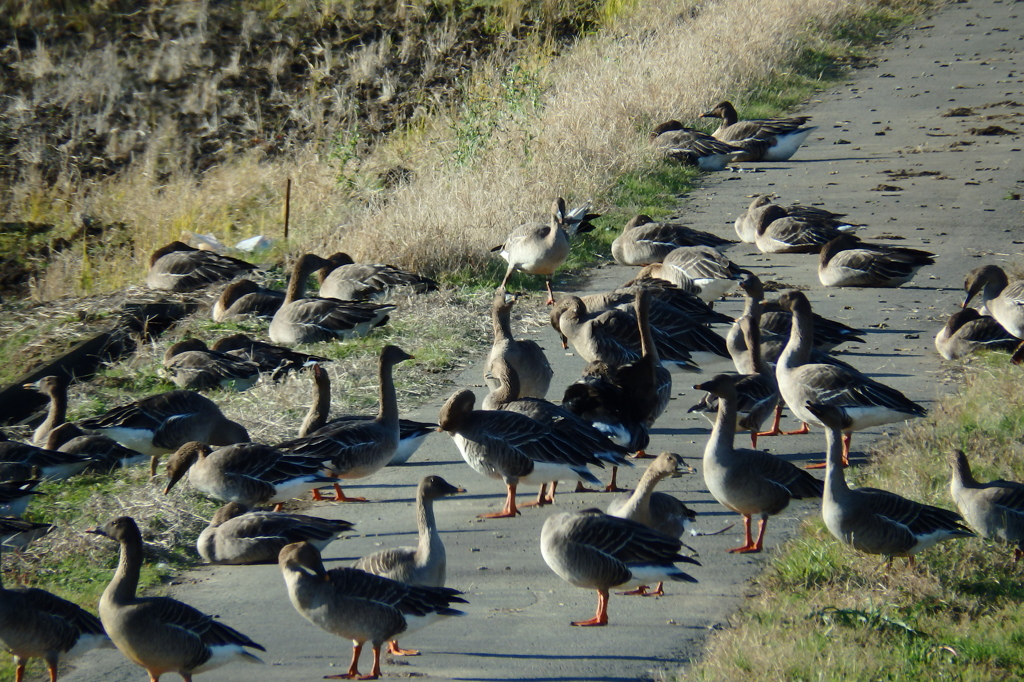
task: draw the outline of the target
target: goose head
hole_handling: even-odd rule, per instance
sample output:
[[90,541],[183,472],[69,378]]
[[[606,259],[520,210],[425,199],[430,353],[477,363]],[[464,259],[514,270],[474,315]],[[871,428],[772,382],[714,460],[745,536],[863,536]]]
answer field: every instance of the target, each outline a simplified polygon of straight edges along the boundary
[[393,366],[406,360],[414,359],[413,355],[407,353],[397,346],[393,345],[386,345],[381,351],[379,361],[381,365]]
[[654,219],[650,216],[646,214],[638,214],[638,215],[629,220],[623,227],[623,232],[627,232],[632,229],[654,222]]
[[163,493],[166,495],[197,461],[206,457],[213,451],[209,445],[196,441],[192,441],[181,446],[169,458],[166,465],[168,480]]
[[659,454],[651,463],[648,468],[649,471],[653,471],[659,478],[665,478],[667,477],[676,478],[681,476],[685,473],[695,473],[695,469],[686,463],[681,455],[665,451]]
[[436,475],[432,475],[424,478],[420,483],[418,489],[418,493],[424,500],[434,500],[448,496],[467,492],[464,488],[454,486],[446,481],[441,477]]
[[328,573],[322,561],[320,554],[314,546],[308,542],[304,541],[287,545],[280,550],[278,562],[282,570],[288,570],[303,573],[311,577],[318,576],[325,581],[329,579]]
[[804,293],[793,289],[782,294],[778,300],[778,303],[783,310],[794,312],[800,311],[809,315],[811,311],[810,303]]
[[440,411],[438,421],[441,430],[453,433],[457,432],[466,416],[473,411],[475,403],[475,395],[470,389],[465,389],[455,393],[445,402]]
[[151,267],[162,257],[171,253],[178,252],[190,252],[199,250],[179,241],[174,241],[158,249],[151,254],[149,265]]
[[87,533],[110,538],[118,542],[123,542],[136,541],[141,543],[142,539],[141,531],[133,518],[128,516],[122,516],[111,520],[101,526],[87,530]]
[[175,356],[185,352],[194,351],[208,351],[209,349],[206,344],[202,340],[194,338],[189,338],[172,344],[165,352],[164,361],[166,362]]
[[984,291],[988,292],[986,298],[993,298],[1009,283],[1006,274],[999,266],[989,264],[975,269],[969,272],[965,279],[964,288],[966,292],[966,297],[961,307],[965,309],[974,296]]
[[747,275],[744,279],[739,282],[739,286],[744,292],[746,296],[756,301],[760,301],[764,299],[764,287],[762,282],[757,276],[751,273]]
[[694,390],[704,391],[720,398],[736,398],[736,383],[743,378],[742,375],[732,374],[718,374],[709,380],[694,386]]
[[217,527],[232,519],[243,515],[250,510],[247,506],[237,502],[229,502],[218,509],[212,518],[209,525],[212,527]]
[[660,124],[653,129],[649,135],[649,139],[653,141],[659,136],[664,133],[684,130],[687,128],[679,121],[673,119]]

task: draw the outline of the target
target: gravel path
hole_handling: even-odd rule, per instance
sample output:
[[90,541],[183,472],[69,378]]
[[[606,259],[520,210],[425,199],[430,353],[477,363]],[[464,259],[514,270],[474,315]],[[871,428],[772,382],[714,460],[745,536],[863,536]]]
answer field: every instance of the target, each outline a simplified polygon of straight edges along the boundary
[[[1020,254],[1024,234],[1018,197],[1024,184],[1019,135],[979,135],[970,131],[996,125],[1014,132],[1023,127],[1020,5],[1000,0],[971,0],[950,5],[891,42],[873,63],[805,108],[818,128],[793,161],[716,174],[681,207],[679,214],[695,227],[732,237],[732,222],[755,193],[777,191],[783,203],[821,204],[869,225],[860,232],[864,238],[897,237],[892,243],[937,252],[938,263],[921,271],[913,283],[896,290],[823,290],[815,278],[816,256],[763,256],[742,243],[728,250],[729,257],[767,279],[806,288],[816,311],[865,330],[867,342],[842,352],[842,358],[928,407],[951,386],[933,346],[934,333],[961,302],[963,274],[983,262],[1008,262]],[[476,514],[501,508],[503,486],[474,474],[462,461],[447,434],[432,436],[408,466],[386,469],[365,486],[346,486],[347,491],[374,499],[374,503],[321,506],[315,512],[355,521],[360,535],[328,547],[329,565],[346,565],[381,546],[415,543],[412,501],[419,478],[434,472],[469,490],[469,494],[437,503],[438,520],[448,549],[449,585],[467,592],[469,616],[433,626],[400,642],[423,651],[420,657],[384,661],[384,675],[463,680],[612,680],[661,679],[699,656],[708,630],[723,626],[751,590],[749,582],[813,505],[795,505],[770,524],[763,556],[727,555],[724,550],[741,542],[740,525],[722,535],[689,539],[704,565],[691,570],[700,583],[669,585],[665,598],[612,597],[608,628],[570,628],[568,622],[592,616],[596,594],[569,586],[547,569],[539,554],[540,527],[551,510],[530,508],[517,519],[477,520]],[[305,681],[346,670],[351,644],[316,629],[291,608],[277,566],[195,569],[170,591],[173,595],[220,617],[266,646],[267,669],[235,664],[201,676],[210,682]],[[677,451],[698,467],[709,429],[704,419],[684,413],[694,401],[697,375],[675,374],[674,401],[654,432],[650,451]],[[90,653],[63,679],[68,682],[142,680],[145,674],[117,652]],[[709,498],[700,474],[667,481],[662,489],[676,493],[699,512],[702,529],[715,530],[739,519]],[[556,370],[553,397],[580,374],[582,360],[562,353],[552,331],[546,327],[534,336],[546,347]],[[798,461],[820,458],[824,442],[819,431],[806,436],[762,440],[774,453]],[[559,495],[557,511],[607,505],[611,497],[597,493]],[[585,290],[601,291],[627,280],[627,268],[597,269]],[[887,430],[876,429],[854,436],[854,459]],[[482,397],[480,366],[473,366],[460,381]],[[415,416],[433,420],[446,393]],[[732,298],[719,305],[724,312],[739,313],[742,301]],[[971,109],[967,116],[943,117],[954,106]],[[640,476],[640,467],[621,478],[629,486]]]

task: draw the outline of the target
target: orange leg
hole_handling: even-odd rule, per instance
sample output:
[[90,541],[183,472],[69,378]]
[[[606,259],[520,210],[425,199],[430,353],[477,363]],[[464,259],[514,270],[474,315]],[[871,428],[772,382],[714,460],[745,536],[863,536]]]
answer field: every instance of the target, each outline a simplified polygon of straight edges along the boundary
[[582,481],[578,481],[574,492],[599,492],[589,488],[584,485]]
[[508,490],[505,506],[501,512],[480,514],[477,518],[505,518],[514,517],[520,513],[516,506],[515,498],[517,485],[511,484],[507,486]]
[[47,661],[47,667],[49,675],[50,682],[57,682],[57,663],[56,659],[51,661]]
[[809,424],[803,421],[801,428],[797,430],[792,431],[780,432],[784,435],[802,435],[810,433]]
[[[843,445],[842,466],[845,467],[849,466],[849,453],[852,440],[852,433],[848,433],[843,435]],[[805,466],[805,469],[819,469],[826,468],[826,463],[822,462],[808,465]]]
[[589,620],[585,621],[572,622],[571,625],[584,627],[595,626],[602,626],[608,623],[607,605],[608,605],[609,594],[608,590],[602,589],[598,589],[598,602],[597,611],[595,617]]
[[[525,503],[519,506],[521,507],[542,506],[552,504],[554,500],[555,489],[557,485],[557,480],[548,484],[541,484],[538,495],[535,501]],[[544,494],[548,491],[548,494]]]
[[322,500],[326,501],[347,502],[366,502],[368,499],[361,497],[349,497],[344,494],[339,484],[335,483],[334,485],[335,495],[333,498],[327,498],[320,496],[318,490],[314,489],[313,496],[314,501],[318,501]]
[[644,450],[640,450],[633,455],[633,459],[639,459],[652,458],[652,456],[648,455]]
[[659,582],[654,591],[649,593],[647,596],[664,596],[663,582]]
[[273,509],[273,512],[279,512],[281,511],[283,507],[283,503],[276,503]]
[[618,594],[625,596],[647,596],[648,585],[642,585],[634,589],[629,591],[619,592]]
[[767,518],[762,518],[759,524],[759,531],[756,541],[752,541],[751,530],[752,517],[745,515],[743,517],[744,521],[745,541],[743,546],[727,550],[731,553],[756,553],[762,551],[763,538],[765,533],[767,522]]
[[546,280],[546,287],[548,294],[548,298],[546,302],[547,305],[554,305],[554,301],[552,287],[551,279],[549,276]]
[[752,433],[752,440],[759,436],[773,436],[780,435],[782,432],[780,428],[780,423],[782,412],[782,404],[780,403],[776,405],[774,418],[772,427],[769,431],[756,433]]
[[372,679],[377,679],[380,673],[379,668],[379,648],[375,647],[374,650],[375,655],[374,668],[369,675],[365,676],[361,675],[358,670],[358,662],[364,643],[353,643],[352,659],[347,673],[337,675],[325,676],[324,679],[357,679],[361,680]]
[[403,649],[399,647],[397,640],[392,640],[388,642],[388,653],[392,655],[401,656],[416,656],[420,655],[419,650]]
[[605,488],[605,492],[624,492],[624,489],[617,486],[617,473],[618,467],[613,466],[611,479],[609,483]]
[[26,662],[18,662],[16,667],[15,682],[22,682],[25,672]]
[[753,449],[757,449],[757,439],[759,434],[755,431],[751,431],[751,445]]

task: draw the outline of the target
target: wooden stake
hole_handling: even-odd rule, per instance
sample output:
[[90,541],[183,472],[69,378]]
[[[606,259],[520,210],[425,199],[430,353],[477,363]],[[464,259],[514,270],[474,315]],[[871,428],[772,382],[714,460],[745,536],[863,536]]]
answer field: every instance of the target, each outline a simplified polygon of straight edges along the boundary
[[289,238],[290,206],[291,180],[289,176],[286,181],[284,204],[284,241],[287,242]]

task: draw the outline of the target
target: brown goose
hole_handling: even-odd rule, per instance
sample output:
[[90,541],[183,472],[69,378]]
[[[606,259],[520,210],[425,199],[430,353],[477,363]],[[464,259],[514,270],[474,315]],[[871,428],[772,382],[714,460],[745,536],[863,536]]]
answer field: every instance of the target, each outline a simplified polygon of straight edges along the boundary
[[281,549],[287,545],[295,542],[308,541],[320,550],[353,528],[354,524],[340,519],[334,520],[298,514],[268,511],[250,511],[245,505],[230,501],[216,512],[206,528],[200,534],[196,543],[197,551],[205,562],[212,564],[240,565],[245,564],[276,563]]
[[220,446],[250,441],[247,430],[240,424],[226,418],[215,403],[206,397],[192,391],[176,390],[151,396],[111,409],[105,414],[79,421],[79,427],[87,431],[98,431],[130,449],[151,456],[151,475],[156,476],[160,456],[174,451],[186,443],[194,441]]
[[16,480],[0,482],[0,516],[21,517],[25,512],[33,496],[45,494],[34,489],[42,480],[36,479]]
[[45,479],[65,479],[81,472],[98,461],[91,457],[41,448],[26,443],[4,440],[0,442],[0,480],[11,480],[19,478],[41,477]]
[[201,339],[189,338],[175,343],[168,347],[164,354],[163,367],[171,381],[181,389],[194,390],[205,390],[217,388],[245,391],[255,385],[259,380],[260,368],[257,364],[229,354],[209,349]]
[[261,373],[269,373],[273,381],[278,381],[289,372],[300,370],[314,363],[331,362],[328,358],[300,352],[284,346],[280,346],[254,340],[244,334],[239,333],[223,337],[214,342],[210,349],[215,351],[232,355],[257,365]]
[[[670,537],[679,538],[692,526],[697,514],[672,495],[654,491],[656,484],[665,478],[681,476],[684,472],[693,473],[694,469],[685,463],[680,455],[663,451],[648,466],[632,494],[613,501],[608,508],[609,515],[638,522]],[[649,594],[655,596],[664,595],[663,583],[659,582],[654,591],[648,594],[646,585],[639,586],[634,593],[641,595]]]
[[[924,416],[928,411],[895,389],[873,380],[860,372],[832,365],[807,363],[812,334],[811,306],[803,292],[789,291],[780,298],[780,305],[793,312],[793,322],[789,341],[776,367],[776,374],[782,398],[793,414],[803,421],[803,427],[792,434],[809,433],[808,423],[821,423],[807,407],[807,403],[824,404],[838,408],[843,416],[844,448],[844,462],[848,461],[849,449],[853,431]],[[818,469],[822,465],[811,465]]]
[[952,474],[950,485],[950,495],[969,526],[985,538],[1000,541],[1014,546],[1014,562],[1019,561],[1024,554],[1024,484],[1011,481],[995,480],[984,483],[978,482],[973,475],[965,453],[957,449],[951,458]]
[[278,509],[285,502],[332,483],[333,479],[323,475],[323,461],[320,457],[296,455],[260,443],[240,443],[214,449],[203,443],[191,442],[185,444],[172,454],[167,463],[167,482],[164,489],[165,496],[187,472],[192,486],[206,495],[225,502],[236,502],[251,507],[273,503]]
[[58,678],[58,663],[71,659],[95,648],[114,648],[98,618],[75,604],[44,590],[36,588],[6,588],[0,580],[0,645],[15,657],[15,682],[22,682],[28,660],[34,658],[43,658],[48,670],[50,682],[56,682]]
[[621,234],[613,242],[611,248],[612,255],[620,265],[647,265],[660,262],[670,253],[680,247],[704,246],[714,248],[734,242],[703,231],[696,230],[680,223],[666,222],[656,222],[648,215],[642,214],[634,217],[626,223]]
[[515,229],[502,244],[491,248],[509,263],[500,288],[505,289],[511,275],[517,270],[531,274],[544,275],[548,294],[547,304],[554,304],[551,282],[552,275],[566,260],[570,251],[569,239],[576,234],[591,231],[594,226],[588,221],[593,215],[587,213],[588,205],[567,213],[565,202],[560,196],[553,204],[551,221],[547,223],[527,223]]
[[18,553],[32,542],[43,537],[56,529],[56,525],[28,521],[13,517],[0,517],[0,546],[12,548]]
[[974,537],[974,533],[962,525],[963,518],[955,512],[914,501],[888,491],[872,488],[850,489],[845,480],[841,433],[845,420],[841,410],[831,406],[809,403],[806,408],[825,426],[827,447],[825,488],[822,503],[822,515],[827,527],[834,537],[857,550],[869,554],[879,554],[889,557],[908,557],[913,564],[913,556],[943,540],[961,537]]
[[38,425],[33,434],[32,443],[38,447],[44,447],[50,432],[55,428],[65,423],[68,405],[68,391],[69,381],[66,376],[49,375],[41,378],[35,382],[23,384],[23,388],[37,391],[49,399],[47,415],[43,422]]
[[[785,216],[800,219],[806,219],[835,228],[846,227],[851,229],[858,226],[842,220],[846,214],[839,214],[817,207],[796,204],[787,206],[779,206],[783,211]],[[741,241],[748,243],[754,243],[756,238],[755,217],[759,209],[773,203],[772,199],[777,195],[760,194],[753,198],[745,213],[736,218],[734,222],[734,228]]]
[[714,248],[701,246],[678,247],[668,253],[660,263],[653,264],[642,269],[634,281],[650,278],[664,280],[682,288],[695,286],[699,297],[707,303],[712,303],[728,293],[748,272],[736,265]]
[[212,317],[214,321],[220,322],[248,317],[272,318],[283,303],[285,296],[284,292],[261,287],[254,281],[247,279],[240,279],[225,286],[212,309]]
[[897,287],[910,281],[920,268],[934,263],[934,254],[922,250],[863,243],[854,235],[842,234],[832,239],[821,248],[818,267],[819,280],[825,287]]
[[[739,553],[761,552],[766,528],[769,517],[781,513],[793,499],[822,496],[822,482],[789,462],[759,450],[735,449],[733,444],[736,424],[736,384],[740,376],[720,374],[709,381],[694,387],[714,394],[719,400],[718,416],[704,452],[703,471],[705,482],[711,494],[721,504],[742,515],[744,521],[745,543],[728,551]],[[751,524],[753,515],[760,517],[757,540],[752,539]]]
[[364,302],[344,301],[328,298],[305,297],[306,284],[310,275],[319,269],[329,265],[329,261],[313,254],[305,254],[296,261],[291,274],[284,302],[272,319],[268,332],[272,342],[289,345],[346,339],[365,335],[372,329],[386,322],[388,313],[395,307]]
[[975,296],[979,296],[983,304],[981,311],[992,316],[1010,333],[1020,339],[1024,339],[1024,279],[1009,280],[1005,272],[997,265],[985,265],[970,271],[965,279],[964,288],[967,294],[962,305],[964,309]]
[[721,141],[702,131],[687,127],[677,120],[670,120],[656,126],[649,135],[651,144],[666,156],[688,166],[693,166],[706,171],[719,171],[724,169],[728,164],[744,154],[745,150],[740,147]]
[[678,561],[700,566],[698,561],[679,553],[682,546],[681,542],[632,520],[607,515],[593,508],[579,512],[554,514],[545,520],[541,536],[541,550],[544,560],[555,573],[574,586],[596,590],[598,594],[597,612],[591,620],[571,622],[573,626],[602,626],[607,624],[609,591],[615,587],[627,588],[666,580],[697,582],[695,578],[674,566]]
[[[433,587],[443,587],[446,579],[446,554],[444,544],[438,531],[433,510],[433,501],[449,496],[466,492],[463,488],[453,486],[439,476],[432,475],[424,478],[417,487],[416,504],[416,515],[419,541],[417,547],[400,547],[381,550],[361,558],[355,563],[354,568],[410,585]],[[388,642],[388,652],[394,655],[418,655],[418,651],[401,649],[395,639]]]
[[437,290],[438,283],[429,278],[388,265],[378,264],[355,264],[351,257],[344,253],[335,253],[328,257],[329,265],[318,270],[319,287],[320,297],[359,301],[384,299],[392,291],[400,288],[419,294]]
[[1011,352],[1022,342],[1005,330],[995,318],[987,315],[983,316],[974,308],[965,308],[949,316],[945,324],[936,335],[935,342],[937,351],[947,360],[957,360],[981,350],[999,350]]
[[[399,443],[400,432],[397,399],[392,370],[396,364],[414,358],[396,346],[388,345],[380,353],[378,365],[380,400],[378,415],[374,419],[334,421],[318,429],[310,435],[279,444],[278,448],[284,451],[318,459],[325,462],[327,473],[338,479],[354,479],[368,477],[388,464],[395,456]],[[365,498],[351,498],[344,495],[339,484],[335,483],[336,501],[365,501]]]
[[[353,641],[352,658],[348,673],[330,678],[377,679],[380,675],[380,655],[383,642],[394,640],[399,634],[409,634],[444,617],[463,616],[464,612],[451,608],[452,603],[466,603],[457,590],[443,587],[416,586],[379,576],[353,568],[336,568],[329,571],[324,567],[320,554],[313,545],[303,542],[286,546],[280,553],[279,562],[292,604],[300,615],[323,630]],[[358,663],[362,648],[369,640],[373,649],[373,664],[369,675],[359,675]]]
[[792,215],[783,207],[770,203],[755,210],[749,219],[754,229],[754,242],[761,253],[818,253],[829,241],[845,234],[851,227],[835,227],[832,220]]
[[515,340],[511,326],[511,310],[518,297],[509,295],[500,287],[495,294],[492,309],[493,342],[485,368],[484,377],[487,384],[493,392],[500,384],[494,376],[493,365],[500,359],[510,365],[517,373],[520,383],[520,397],[529,397],[544,398],[548,390],[553,373],[542,348],[533,340]]
[[226,281],[255,270],[257,266],[247,262],[210,251],[197,249],[179,241],[175,241],[157,250],[151,255],[147,280],[147,286],[154,289],[176,292],[188,292],[210,284]]
[[87,532],[111,538],[120,544],[120,558],[116,573],[101,597],[99,605],[100,620],[113,643],[127,658],[146,669],[152,682],[157,682],[165,673],[177,673],[187,682],[192,682],[192,676],[221,666],[236,659],[250,663],[264,663],[245,649],[249,648],[265,651],[263,647],[236,630],[184,603],[167,597],[140,597],[136,595],[143,558],[143,538],[137,525],[131,517],[120,517]]
[[771,145],[753,150],[737,161],[787,161],[797,150],[816,127],[803,127],[810,119],[809,115],[786,118],[739,120],[737,112],[730,102],[722,101],[711,110],[701,115],[700,118],[721,118],[723,123],[711,134],[717,139],[729,142],[751,138],[757,138],[774,140]]

